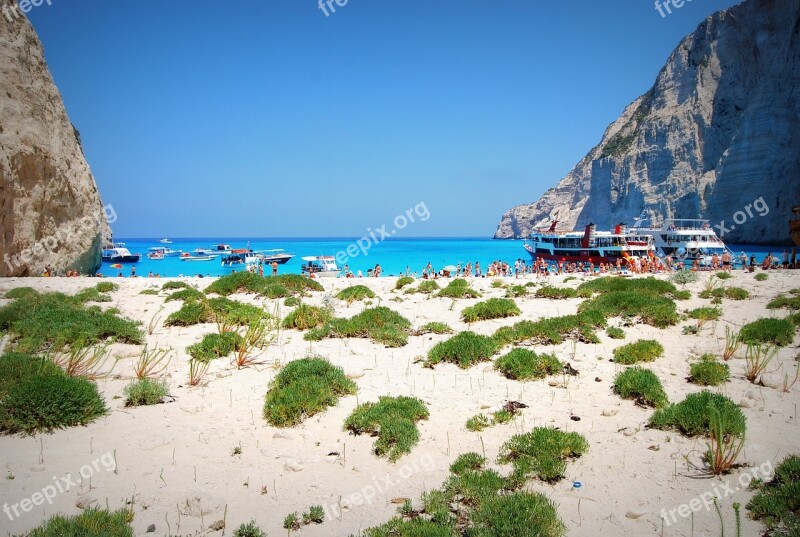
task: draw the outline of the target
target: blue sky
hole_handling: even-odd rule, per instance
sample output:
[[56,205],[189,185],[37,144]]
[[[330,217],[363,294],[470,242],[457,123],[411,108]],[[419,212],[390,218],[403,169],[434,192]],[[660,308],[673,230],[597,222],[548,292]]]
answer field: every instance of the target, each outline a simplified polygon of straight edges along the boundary
[[503,212],[516,204],[531,202],[555,183],[598,142],[605,128],[637,97],[650,87],[672,49],[709,14],[737,3],[730,0],[694,0],[662,19],[650,0],[623,0],[558,2],[449,0],[351,0],[326,16],[314,0],[169,1],[141,0],[50,0],[28,14],[44,43],[47,60],[73,123],[81,133],[85,151],[105,203],[112,203],[118,216],[114,231],[117,237],[284,236],[359,236],[423,201],[431,217],[404,230],[404,236],[491,236]]

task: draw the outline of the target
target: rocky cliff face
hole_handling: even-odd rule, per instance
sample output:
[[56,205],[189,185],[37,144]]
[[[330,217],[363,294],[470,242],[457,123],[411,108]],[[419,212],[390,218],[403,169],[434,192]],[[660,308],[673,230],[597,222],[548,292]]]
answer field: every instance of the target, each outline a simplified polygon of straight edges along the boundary
[[[93,273],[99,268],[102,239],[110,235],[106,216],[96,185],[81,148],[79,136],[67,116],[63,102],[45,62],[42,46],[35,31],[27,19],[17,11],[7,11],[10,15],[0,16],[0,276],[40,275],[48,264],[59,271],[74,268],[86,273]],[[5,5],[9,0],[1,0],[0,5]]]
[[800,0],[750,0],[709,17],[674,50],[651,90],[632,103],[606,131],[601,141],[568,175],[533,204],[515,207],[502,216],[495,238],[523,237],[556,219],[560,221],[558,229],[573,229],[594,221],[602,230],[620,222],[630,222],[643,211],[657,224],[668,218],[708,218],[729,243],[780,243],[788,241],[788,223],[792,207],[800,202]]

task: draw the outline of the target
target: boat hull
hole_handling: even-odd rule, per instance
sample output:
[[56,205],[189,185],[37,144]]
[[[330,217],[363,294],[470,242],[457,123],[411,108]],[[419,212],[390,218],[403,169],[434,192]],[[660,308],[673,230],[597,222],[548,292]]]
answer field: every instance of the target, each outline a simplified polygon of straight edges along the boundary
[[616,264],[617,260],[620,259],[622,264],[627,264],[634,256],[627,257],[623,256],[618,258],[616,257],[577,255],[568,255],[552,254],[544,252],[540,253],[536,253],[531,249],[526,249],[533,260],[542,259],[549,261],[559,262],[563,261],[567,263],[589,263]]
[[291,255],[283,255],[279,256],[264,256],[263,261],[266,264],[270,264],[274,262],[280,265],[282,265],[287,263],[295,256]]
[[132,264],[140,262],[141,256],[133,254],[129,256],[103,256],[102,259],[103,262],[116,263]]

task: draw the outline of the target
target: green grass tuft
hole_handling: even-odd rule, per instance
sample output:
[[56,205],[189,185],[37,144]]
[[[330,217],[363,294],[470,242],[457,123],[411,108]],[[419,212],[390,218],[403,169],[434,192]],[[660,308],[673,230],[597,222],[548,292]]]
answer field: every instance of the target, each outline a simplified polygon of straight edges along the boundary
[[715,274],[716,278],[720,279],[721,280],[726,280],[732,278],[732,274],[728,273],[729,272],[720,271]]
[[163,291],[187,288],[191,287],[185,282],[172,280],[174,281],[169,281],[164,284],[161,289]]
[[625,399],[634,399],[638,405],[662,408],[668,404],[668,399],[661,382],[657,376],[650,370],[634,367],[625,370],[617,375],[614,382],[614,391]]
[[617,327],[607,327],[606,334],[612,339],[621,340],[626,337],[625,331],[621,328]]
[[7,354],[0,357],[0,371],[3,375],[0,379],[0,432],[12,434],[19,433],[31,434],[69,427],[88,424],[106,413],[106,407],[94,383],[86,379],[69,377],[59,368],[40,359],[19,354]]
[[282,324],[283,328],[290,329],[306,330],[318,327],[330,321],[332,317],[331,311],[328,309],[305,304],[300,304],[297,308],[284,318]]
[[757,281],[765,281],[768,279],[768,275],[764,273],[759,273],[754,276],[754,279]]
[[327,338],[368,338],[377,343],[383,344],[388,347],[401,347],[406,345],[408,341],[408,331],[411,325],[410,321],[396,312],[386,307],[379,307],[369,308],[349,319],[335,318],[329,321],[322,326],[311,330],[305,334],[304,339],[311,341],[317,341]]
[[375,293],[370,289],[363,285],[357,285],[348,287],[340,291],[335,298],[345,301],[349,304],[351,304],[356,301],[362,301],[366,299],[371,299],[376,297]]
[[785,319],[763,318],[745,325],[740,331],[741,340],[746,344],[768,343],[780,346],[786,346],[791,344],[794,338],[795,330],[795,325],[790,321]]
[[530,350],[519,348],[515,348],[507,354],[499,358],[495,362],[495,369],[502,372],[507,378],[517,380],[533,380],[542,379],[549,375],[557,374],[563,370],[563,365],[553,354],[537,354]]
[[5,331],[12,335],[13,347],[21,352],[35,353],[52,348],[58,349],[66,345],[90,345],[106,339],[124,343],[141,344],[144,337],[142,332],[135,323],[111,313],[102,311],[97,307],[86,307],[80,299],[59,293],[48,293],[42,294],[29,292],[0,309],[0,332]]
[[71,517],[57,515],[47,520],[44,524],[28,533],[26,537],[134,537],[134,532],[130,524],[134,515],[132,511],[127,509],[122,509],[112,512],[94,507],[90,507],[78,515]]
[[525,491],[518,491],[509,495],[492,497],[481,503],[472,516],[473,527],[469,532],[469,537],[518,537],[522,535],[541,537],[561,537],[566,534],[566,525],[560,520],[555,504],[543,494]]
[[430,333],[437,334],[437,335],[450,334],[454,331],[451,327],[444,323],[435,321],[427,323],[415,332],[415,335],[422,335]]
[[650,362],[662,356],[664,352],[664,347],[658,342],[654,340],[641,340],[616,348],[613,353],[615,362],[625,365],[631,365],[642,362]]
[[781,295],[776,298],[768,303],[767,306],[768,309],[773,309],[784,308],[794,310],[800,310],[800,296],[793,296],[789,297]]
[[728,426],[724,433],[739,437],[744,435],[746,427],[746,419],[740,408],[731,400],[723,395],[714,393],[705,390],[698,393],[690,394],[681,402],[656,411],[650,419],[649,423],[651,427],[664,430],[675,429],[688,436],[709,435],[710,407],[716,408],[722,419]]
[[775,468],[773,480],[757,487],[757,492],[747,505],[752,519],[761,521],[767,526],[765,537],[791,537],[800,535],[800,455],[789,455]]
[[437,293],[436,297],[441,297],[457,299],[466,298],[476,298],[480,297],[480,293],[470,287],[469,282],[464,279],[457,278],[452,281],[443,289]]
[[538,427],[525,434],[515,435],[501,446],[498,459],[499,464],[511,463],[514,467],[512,478],[514,482],[521,484],[531,477],[536,477],[546,482],[556,482],[564,477],[566,469],[566,461],[571,458],[578,458],[588,450],[589,445],[586,439],[578,433],[561,431],[557,429],[546,427]]
[[695,384],[703,386],[718,386],[728,381],[730,374],[730,368],[727,364],[719,363],[713,355],[708,354],[701,356],[701,361],[690,365],[690,381]]
[[438,343],[429,351],[426,363],[427,366],[434,366],[442,362],[454,363],[463,369],[468,368],[477,363],[490,360],[492,355],[496,352],[497,346],[494,340],[490,337],[478,335],[469,331],[458,334],[445,341]]
[[190,287],[186,287],[170,294],[165,300],[165,302],[173,301],[178,300],[184,301],[191,300],[202,300],[205,296],[203,293],[196,289]]
[[493,338],[499,346],[527,341],[543,345],[556,345],[562,343],[565,338],[572,338],[589,343],[599,343],[599,339],[595,333],[595,329],[606,326],[606,320],[602,313],[593,311],[560,317],[547,318],[536,321],[521,321],[510,327],[502,327],[495,332]]
[[406,294],[413,294],[417,293],[424,294],[433,294],[441,289],[437,282],[433,280],[424,280],[415,288],[410,288],[405,291]]
[[544,298],[556,300],[572,298],[590,298],[592,295],[592,291],[587,288],[580,288],[576,289],[568,288],[561,288],[547,285],[540,288],[534,293],[537,298]]
[[214,333],[205,335],[200,342],[187,347],[186,351],[192,358],[201,362],[208,362],[214,359],[230,355],[234,350],[241,337],[237,332],[226,332],[222,334]]
[[252,521],[246,524],[241,524],[233,533],[233,537],[268,537],[267,533],[260,529],[255,522],[256,521]]
[[701,307],[695,309],[688,312],[688,316],[693,319],[696,319],[701,321],[718,320],[722,314],[722,310],[718,308],[714,307]]
[[461,316],[463,321],[470,323],[482,320],[486,320],[511,317],[519,315],[521,311],[513,300],[502,298],[491,298],[484,302],[480,302],[463,310]]
[[355,394],[357,388],[356,384],[346,377],[342,369],[321,358],[310,357],[291,362],[275,377],[266,396],[264,411],[264,417],[270,424],[279,427],[289,427],[297,425],[307,418],[315,415],[337,404],[339,396]]
[[377,434],[378,438],[374,446],[374,453],[379,456],[387,456],[392,463],[397,460],[403,455],[410,452],[413,447],[419,440],[419,432],[416,425],[417,421],[424,420],[429,417],[429,413],[424,403],[418,398],[402,397],[380,397],[378,403],[366,403],[359,405],[345,421],[344,428],[357,435],[364,433]]
[[457,475],[461,475],[469,471],[477,471],[483,469],[486,463],[486,458],[474,452],[470,452],[459,455],[450,467],[450,473]]
[[413,277],[408,276],[404,276],[399,278],[398,279],[395,286],[395,290],[399,290],[406,286],[413,284],[415,280]]
[[133,381],[124,388],[125,401],[125,405],[129,407],[144,406],[159,404],[169,393],[169,389],[165,380],[155,380],[147,378],[139,380]]

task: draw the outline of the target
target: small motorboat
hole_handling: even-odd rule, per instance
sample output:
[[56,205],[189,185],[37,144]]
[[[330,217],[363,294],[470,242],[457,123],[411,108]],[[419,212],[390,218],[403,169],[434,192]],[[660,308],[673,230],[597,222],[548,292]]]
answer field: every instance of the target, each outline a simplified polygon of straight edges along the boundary
[[168,257],[176,257],[182,255],[182,251],[178,250],[172,250],[171,248],[162,246],[148,248],[150,252],[146,255],[150,259],[162,259]]
[[214,259],[217,255],[190,255],[189,253],[185,253],[180,256],[181,261],[209,261]]
[[274,262],[280,265],[285,264],[291,260],[296,255],[287,253],[282,249],[263,250],[262,261],[266,264],[271,264]]
[[171,240],[167,238],[164,238],[158,241],[161,243],[164,244],[171,244],[172,242]]
[[112,245],[112,246],[103,250],[102,255],[102,261],[116,264],[123,263],[138,263],[141,259],[141,254],[137,253],[131,253],[127,248],[117,245]]
[[306,256],[301,259],[306,263],[301,266],[301,269],[303,275],[314,278],[319,277],[338,277],[341,271],[336,264],[334,256]]

